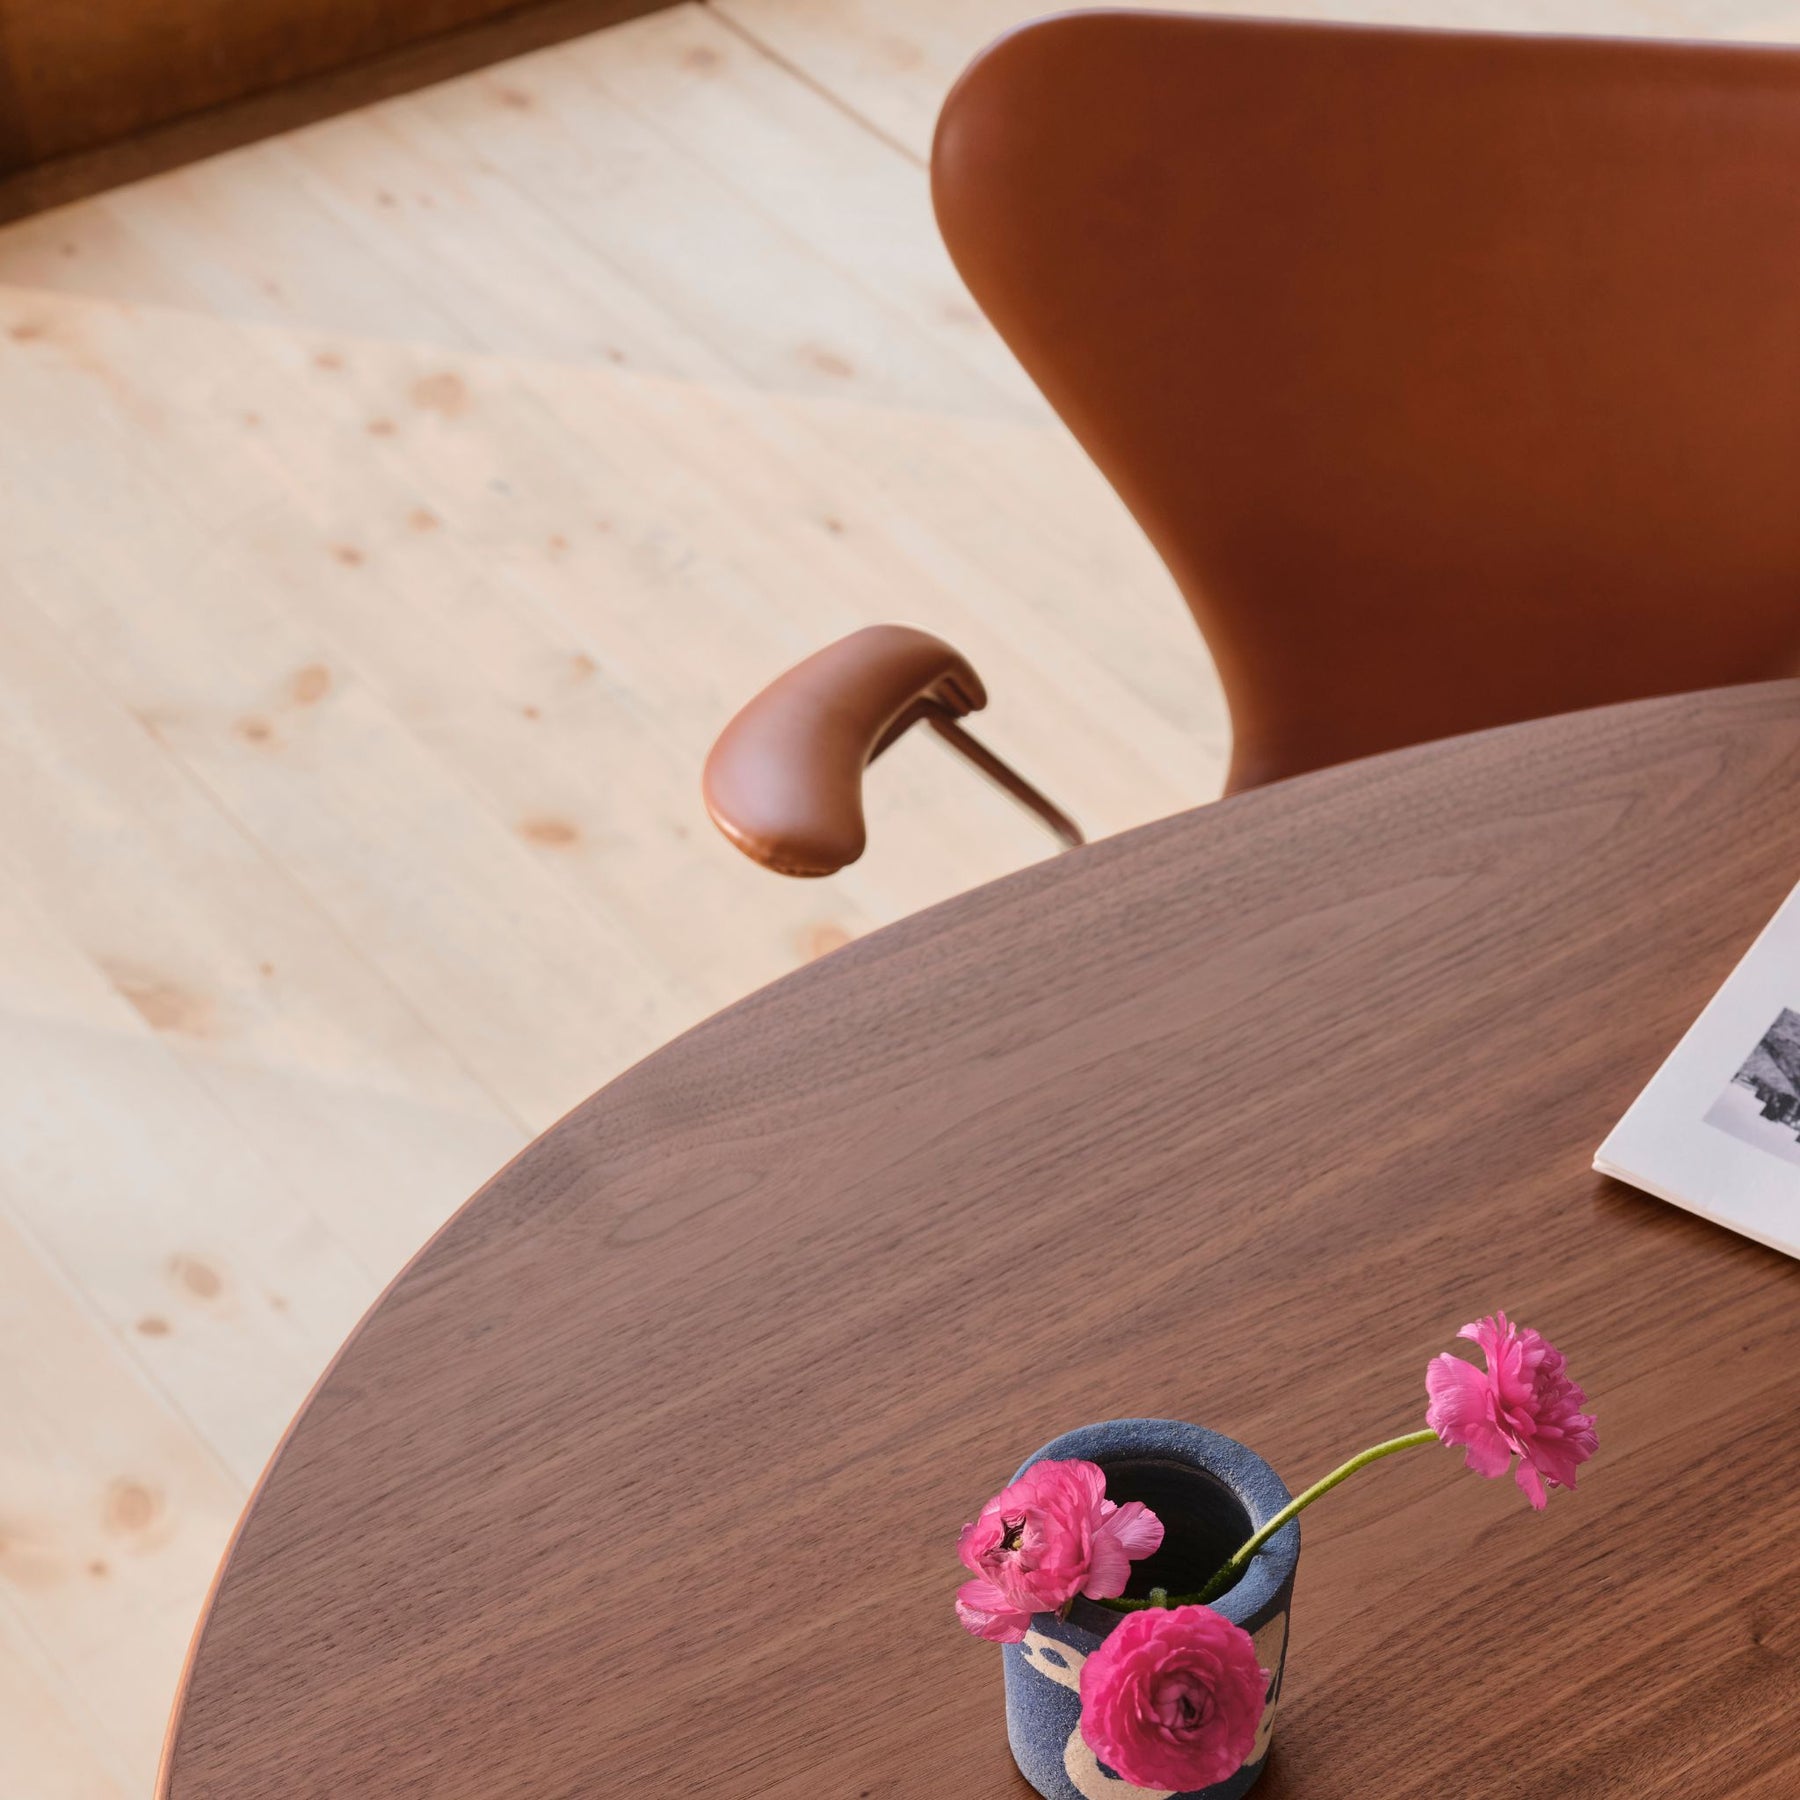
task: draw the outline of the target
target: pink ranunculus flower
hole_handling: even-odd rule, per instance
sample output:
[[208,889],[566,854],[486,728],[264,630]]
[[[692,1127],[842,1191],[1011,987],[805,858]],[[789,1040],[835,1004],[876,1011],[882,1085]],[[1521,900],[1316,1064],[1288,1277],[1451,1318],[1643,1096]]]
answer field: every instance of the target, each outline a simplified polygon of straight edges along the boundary
[[1017,1642],[1023,1639],[1029,1629],[1032,1615],[1030,1611],[1016,1607],[995,1583],[978,1578],[963,1584],[957,1591],[955,1609],[959,1622],[974,1636],[1000,1643]]
[[1162,1542],[1163,1525],[1141,1501],[1117,1505],[1105,1498],[1105,1472],[1092,1461],[1040,1461],[988,1502],[959,1536],[958,1557],[976,1578],[959,1589],[956,1612],[966,1628],[976,1635],[1007,1643],[1023,1638],[1032,1613],[1057,1610],[1079,1593],[1099,1600],[1124,1593],[1132,1562],[1152,1554]]
[[1269,1676],[1260,1666],[1251,1636],[1208,1606],[1190,1605],[1170,1609],[1152,1608],[1127,1614],[1087,1659],[1080,1674],[1081,1733],[1099,1760],[1128,1784],[1186,1792],[1224,1781],[1241,1768],[1252,1749],[1265,1706]]
[[1485,1370],[1448,1353],[1437,1357],[1427,1366],[1428,1424],[1446,1445],[1466,1447],[1466,1466],[1490,1479],[1504,1475],[1517,1455],[1516,1482],[1537,1511],[1546,1507],[1546,1485],[1574,1489],[1577,1467],[1598,1449],[1594,1415],[1584,1411],[1585,1392],[1568,1377],[1564,1356],[1535,1329],[1513,1325],[1501,1312],[1462,1327],[1457,1336],[1475,1342],[1484,1354]]

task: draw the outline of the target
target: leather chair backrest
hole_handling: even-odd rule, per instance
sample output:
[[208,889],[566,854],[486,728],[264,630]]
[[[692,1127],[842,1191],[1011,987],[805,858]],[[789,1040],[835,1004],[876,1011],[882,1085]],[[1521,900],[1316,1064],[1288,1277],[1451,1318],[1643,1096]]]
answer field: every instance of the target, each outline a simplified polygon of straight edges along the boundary
[[1233,711],[1233,789],[1409,742],[1582,706],[1800,671],[1800,50],[1493,35],[1108,12],[1061,15],[1021,28],[980,55],[945,103],[932,160],[934,195],[945,240],[975,296],[1159,548],[1210,643]]

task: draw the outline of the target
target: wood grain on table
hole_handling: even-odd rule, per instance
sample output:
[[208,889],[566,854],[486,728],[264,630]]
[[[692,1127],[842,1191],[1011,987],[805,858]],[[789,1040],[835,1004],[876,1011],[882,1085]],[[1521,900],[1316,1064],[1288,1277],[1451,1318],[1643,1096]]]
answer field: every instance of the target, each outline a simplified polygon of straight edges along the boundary
[[1128,1413],[1187,1417],[1250,1442],[1295,1484],[1422,1416],[1424,1364],[1468,1317],[1502,1306],[1563,1345],[1600,1418],[1601,1454],[1543,1517],[1439,1451],[1383,1464],[1311,1516],[1269,1794],[1724,1796],[1800,1775],[1793,1572],[1800,1550],[1792,1370],[1800,1345],[1800,1272],[1790,1260],[1591,1174],[1592,1150],[1800,873],[1800,683],[1782,683],[1549,720],[1352,765],[1139,829],[910,918],[716,1016],[614,1082],[524,1153],[447,1227],[365,1322],[297,1423],[245,1524],[199,1644],[167,1771],[170,1800],[356,1792],[463,1796],[1012,1794],[995,1656],[952,1622],[955,1529],[1026,1453],[1066,1426]]

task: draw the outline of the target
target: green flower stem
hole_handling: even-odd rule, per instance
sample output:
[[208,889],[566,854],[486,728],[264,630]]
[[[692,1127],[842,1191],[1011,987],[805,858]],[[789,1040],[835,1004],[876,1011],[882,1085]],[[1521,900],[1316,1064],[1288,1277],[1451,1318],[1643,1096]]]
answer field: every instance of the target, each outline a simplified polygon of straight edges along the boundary
[[1233,1584],[1259,1549],[1309,1505],[1367,1465],[1385,1457],[1413,1447],[1438,1441],[1435,1431],[1426,1428],[1376,1445],[1351,1458],[1293,1499],[1249,1539],[1198,1594],[1172,1598],[1154,1595],[1148,1599],[1116,1599],[1100,1602],[1117,1610],[1134,1611],[1157,1605],[1172,1606],[1207,1603]]

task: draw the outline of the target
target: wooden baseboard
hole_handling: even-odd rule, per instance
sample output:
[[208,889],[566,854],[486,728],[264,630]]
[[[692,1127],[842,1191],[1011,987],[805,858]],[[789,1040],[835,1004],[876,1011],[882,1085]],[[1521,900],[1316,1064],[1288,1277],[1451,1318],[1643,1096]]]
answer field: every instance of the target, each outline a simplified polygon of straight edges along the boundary
[[535,0],[486,20],[439,33],[386,52],[163,122],[96,146],[0,174],[0,223],[23,217],[299,126],[659,9],[674,0]]

